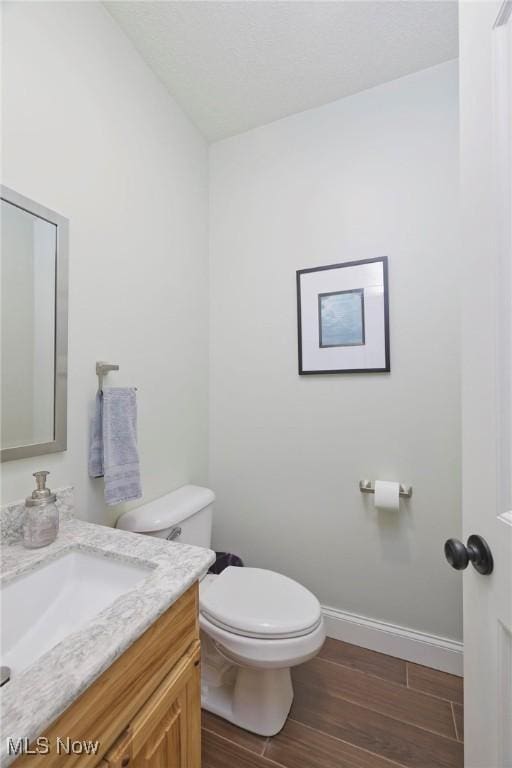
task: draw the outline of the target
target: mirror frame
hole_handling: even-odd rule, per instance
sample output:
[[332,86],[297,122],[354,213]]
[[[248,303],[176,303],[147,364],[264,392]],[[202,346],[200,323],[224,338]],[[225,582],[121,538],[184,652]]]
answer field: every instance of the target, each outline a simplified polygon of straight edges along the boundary
[[54,388],[54,439],[48,442],[24,445],[1,449],[0,460],[2,462],[67,450],[67,389],[68,367],[68,272],[69,222],[66,218],[5,186],[0,185],[0,199],[8,203],[49,222],[56,226],[55,323]]

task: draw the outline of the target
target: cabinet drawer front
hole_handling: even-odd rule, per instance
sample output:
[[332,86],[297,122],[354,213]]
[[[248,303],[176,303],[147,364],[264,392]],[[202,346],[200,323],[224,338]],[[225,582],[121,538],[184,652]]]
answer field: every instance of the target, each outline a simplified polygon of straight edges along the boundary
[[53,748],[48,755],[23,755],[14,762],[15,768],[27,768],[33,766],[44,768],[59,768],[72,765],[84,768],[101,764],[101,759],[180,659],[198,638],[198,588],[196,583],[173,605],[84,692],[44,733],[52,747],[56,744],[58,739],[67,737],[79,741],[99,741],[100,745],[96,755],[86,754],[79,755],[59,754]]

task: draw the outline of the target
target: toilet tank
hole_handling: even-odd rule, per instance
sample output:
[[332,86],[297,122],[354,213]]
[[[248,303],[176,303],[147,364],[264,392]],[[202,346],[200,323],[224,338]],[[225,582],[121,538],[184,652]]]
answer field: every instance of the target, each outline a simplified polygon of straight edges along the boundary
[[165,538],[182,543],[210,548],[211,544],[212,513],[215,496],[212,490],[203,487],[192,485],[185,485],[161,497],[139,507],[130,510],[121,515],[116,524],[119,529]]

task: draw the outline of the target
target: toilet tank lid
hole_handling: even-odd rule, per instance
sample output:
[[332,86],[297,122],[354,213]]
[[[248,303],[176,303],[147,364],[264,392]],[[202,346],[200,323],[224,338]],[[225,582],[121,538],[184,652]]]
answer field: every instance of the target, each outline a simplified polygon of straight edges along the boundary
[[165,495],[139,507],[128,511],[122,514],[116,524],[117,528],[134,532],[147,533],[165,529],[179,523],[208,506],[215,500],[215,495],[211,489],[193,485],[185,485]]

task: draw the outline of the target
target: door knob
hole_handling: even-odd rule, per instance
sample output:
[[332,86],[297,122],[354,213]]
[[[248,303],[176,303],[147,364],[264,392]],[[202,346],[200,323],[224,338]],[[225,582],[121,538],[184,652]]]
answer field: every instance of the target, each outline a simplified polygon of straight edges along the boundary
[[468,538],[466,547],[460,540],[452,538],[446,541],[444,547],[444,551],[446,559],[451,566],[457,570],[464,570],[470,561],[474,568],[480,573],[484,575],[490,574],[493,569],[493,560],[491,551],[487,543],[481,536],[476,535],[472,535]]

